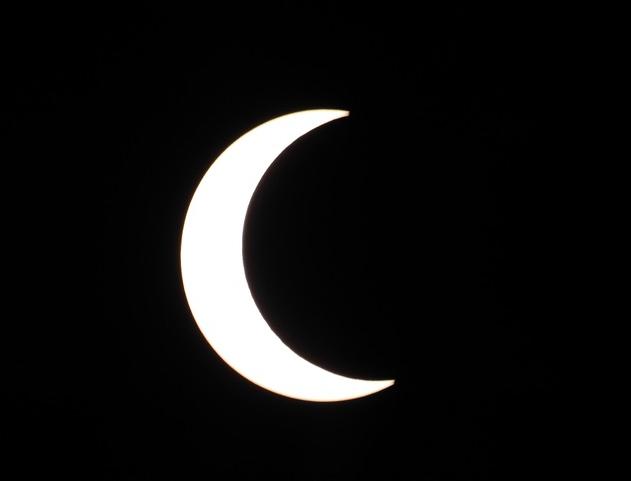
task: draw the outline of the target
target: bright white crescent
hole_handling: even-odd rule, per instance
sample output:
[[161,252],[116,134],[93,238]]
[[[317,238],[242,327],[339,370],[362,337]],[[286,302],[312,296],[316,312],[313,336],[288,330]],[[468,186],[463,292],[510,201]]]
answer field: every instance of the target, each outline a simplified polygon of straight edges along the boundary
[[262,316],[253,299],[246,278],[242,254],[243,227],[249,203],[263,175],[280,153],[301,136],[323,124],[348,115],[348,111],[334,110],[308,110],[285,115],[266,122],[243,135],[226,149],[213,163],[197,187],[190,204],[183,227],[181,249],[181,268],[184,288],[191,311],[201,331],[211,346],[227,364],[250,381],[272,392],[296,399],[325,402],[346,400],[366,396],[391,386],[395,380],[366,380],[344,377],[325,370],[301,358],[278,338]]

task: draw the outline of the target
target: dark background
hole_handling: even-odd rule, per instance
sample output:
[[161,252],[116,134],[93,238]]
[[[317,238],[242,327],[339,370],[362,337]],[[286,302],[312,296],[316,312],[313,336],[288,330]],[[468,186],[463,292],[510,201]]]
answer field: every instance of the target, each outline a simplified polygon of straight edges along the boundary
[[[559,217],[552,207],[557,109],[557,54],[545,11],[525,11],[412,8],[390,2],[375,7],[261,2],[259,6],[176,8],[172,5],[25,7],[5,15],[4,149],[5,280],[15,314],[3,322],[2,455],[22,480],[42,475],[94,480],[323,479],[515,480],[563,478],[563,413],[558,380],[562,324],[554,306],[558,273],[552,233]],[[229,369],[204,341],[186,305],[179,269],[179,242],[184,216],[193,191],[214,158],[243,132],[274,116],[309,108],[347,108],[352,116],[314,130],[284,152],[264,177],[252,201],[245,231],[245,265],[255,300],[276,333],[297,353],[322,367],[348,376],[397,379],[394,387],[370,397],[342,403],[319,404],[286,399],[258,388]]]

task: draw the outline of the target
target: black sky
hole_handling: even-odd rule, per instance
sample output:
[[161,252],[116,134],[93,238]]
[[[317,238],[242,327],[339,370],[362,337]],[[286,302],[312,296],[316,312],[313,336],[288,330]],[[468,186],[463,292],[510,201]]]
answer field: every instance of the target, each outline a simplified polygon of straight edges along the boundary
[[[560,323],[552,306],[557,275],[551,232],[556,220],[549,207],[556,103],[555,54],[546,32],[545,12],[412,8],[390,2],[374,7],[260,2],[258,6],[176,8],[156,5],[25,8],[9,12],[5,61],[8,86],[4,89],[8,154],[4,163],[6,259],[18,313],[4,324],[3,436],[11,448],[4,453],[25,479],[41,475],[93,480],[308,479],[504,480],[560,478],[563,405],[558,394]],[[254,298],[275,332],[300,355],[339,374],[369,378],[397,378],[396,386],[372,397],[344,403],[315,404],[285,399],[254,386],[227,367],[207,345],[187,308],[179,271],[179,241],[186,208],[198,181],[216,156],[243,132],[274,116],[309,108],[348,108],[352,116],[317,129],[284,152],[263,179],[253,199],[245,229],[245,265]]]

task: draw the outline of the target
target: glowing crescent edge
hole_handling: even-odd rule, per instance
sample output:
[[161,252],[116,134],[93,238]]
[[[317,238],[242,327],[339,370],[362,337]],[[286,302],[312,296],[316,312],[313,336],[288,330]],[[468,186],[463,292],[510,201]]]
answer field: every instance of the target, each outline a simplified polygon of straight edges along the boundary
[[301,136],[323,124],[348,115],[349,111],[320,109],[296,112],[270,120],[244,134],[226,149],[212,164],[200,182],[191,200],[184,223],[181,245],[181,269],[184,288],[189,307],[201,331],[211,346],[227,364],[244,377],[263,388],[291,398],[322,402],[347,400],[370,395],[394,384],[394,380],[367,380],[348,378],[325,370],[301,358],[277,337],[260,313],[251,295],[244,268],[242,254],[243,228],[250,200],[262,177],[279,154]]

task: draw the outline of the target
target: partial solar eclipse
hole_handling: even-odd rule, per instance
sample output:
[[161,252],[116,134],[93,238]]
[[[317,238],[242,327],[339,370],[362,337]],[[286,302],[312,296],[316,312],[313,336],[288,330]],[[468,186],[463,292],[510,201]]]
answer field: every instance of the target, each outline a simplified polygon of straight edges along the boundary
[[226,363],[245,378],[265,389],[284,396],[301,400],[325,402],[347,400],[370,395],[394,384],[394,380],[371,380],[355,379],[335,374],[312,364],[295,353],[278,338],[262,316],[253,299],[246,278],[242,255],[244,222],[250,201],[262,177],[278,155],[297,139],[317,127],[331,121],[349,115],[345,110],[307,110],[278,117],[262,124],[243,135],[227,148],[213,163],[200,182],[190,203],[183,227],[181,247],[181,269],[184,288],[190,309],[201,331],[211,346]]

